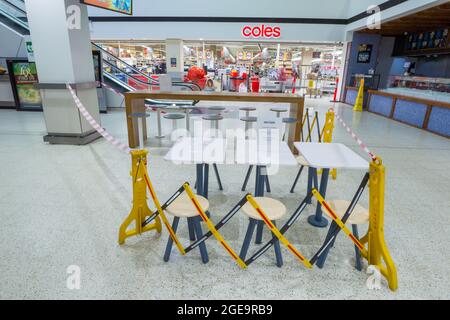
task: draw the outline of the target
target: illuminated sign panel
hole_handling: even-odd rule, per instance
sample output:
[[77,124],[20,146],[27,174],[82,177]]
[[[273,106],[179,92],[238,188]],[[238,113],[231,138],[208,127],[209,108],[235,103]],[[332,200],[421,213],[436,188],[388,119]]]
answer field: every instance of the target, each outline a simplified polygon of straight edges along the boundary
[[247,25],[242,28],[242,35],[246,38],[280,38],[281,34],[281,28],[278,26],[267,26],[263,24],[262,25],[256,26],[249,26]]
[[113,11],[130,15],[132,15],[132,10],[133,0],[81,0],[81,3]]

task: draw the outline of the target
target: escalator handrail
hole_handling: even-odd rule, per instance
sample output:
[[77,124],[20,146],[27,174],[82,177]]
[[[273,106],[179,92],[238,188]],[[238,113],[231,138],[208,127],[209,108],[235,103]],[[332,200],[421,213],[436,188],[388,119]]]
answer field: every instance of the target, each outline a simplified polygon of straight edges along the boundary
[[[104,60],[104,64],[105,63],[112,68],[119,71],[124,74],[128,77],[132,78],[135,81],[145,85],[152,86],[159,86],[159,84],[158,82],[154,83],[149,83],[142,80],[128,73],[123,71],[123,70],[106,60]],[[192,88],[190,84],[188,83],[178,82],[174,82],[173,85],[178,86],[187,87],[191,89],[192,91]]]
[[[130,68],[133,71],[143,76],[151,82],[155,86],[159,85],[159,82],[141,71],[135,68],[123,60],[109,52],[103,48],[92,41],[91,40],[92,45],[108,55],[109,56]],[[194,87],[198,89],[198,91],[201,91],[201,87],[197,84],[192,82],[173,82],[172,84],[175,86],[189,87],[192,91],[196,91],[191,87]],[[114,66],[117,69],[126,74],[128,74],[129,73],[123,70],[118,67]],[[106,63],[111,66],[112,64],[108,61],[104,59],[101,59]]]
[[[145,77],[152,82],[157,82],[157,81],[153,79],[146,74],[140,71],[129,64],[123,60],[116,56],[112,54],[103,48],[92,41],[91,40],[92,45],[98,49],[105,53],[111,57],[115,60],[120,61],[118,62],[122,63],[128,67],[133,71],[140,74]],[[102,59],[105,61],[107,60]]]

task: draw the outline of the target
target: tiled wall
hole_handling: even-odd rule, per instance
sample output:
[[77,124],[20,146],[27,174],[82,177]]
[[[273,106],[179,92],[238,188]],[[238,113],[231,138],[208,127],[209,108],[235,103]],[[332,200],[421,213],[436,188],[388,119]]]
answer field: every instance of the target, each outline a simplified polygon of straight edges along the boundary
[[422,127],[425,117],[427,109],[427,105],[411,101],[402,100],[398,99],[396,105],[393,118],[395,119],[415,126]]
[[389,117],[391,112],[393,100],[393,98],[391,97],[379,95],[371,95],[369,107],[369,111],[383,115]]
[[428,124],[428,130],[441,134],[445,136],[450,137],[450,108],[446,108],[433,106],[430,116]]

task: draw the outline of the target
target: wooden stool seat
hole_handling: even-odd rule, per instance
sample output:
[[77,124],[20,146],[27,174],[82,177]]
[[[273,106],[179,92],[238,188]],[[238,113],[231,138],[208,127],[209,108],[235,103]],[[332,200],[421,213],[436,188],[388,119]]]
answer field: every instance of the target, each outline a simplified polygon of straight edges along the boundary
[[309,166],[309,164],[304,157],[300,155],[301,156],[297,156],[296,159],[299,164],[303,166]]
[[[369,211],[360,205],[358,203],[353,210],[347,222],[348,224],[357,225],[364,224],[368,223],[369,219]],[[328,203],[330,207],[338,216],[341,219],[344,215],[346,211],[350,204],[350,201],[344,200],[329,200]]]
[[[271,198],[265,197],[254,197],[255,201],[259,204],[263,211],[271,221],[275,221],[283,217],[286,213],[286,208],[284,204],[277,200]],[[243,212],[248,216],[253,219],[258,220],[263,220],[261,217],[248,201],[242,208]]]
[[[166,211],[171,215],[176,217],[187,218],[198,216],[198,212],[193,203],[186,193],[184,193],[181,195],[166,208]],[[206,212],[209,208],[209,201],[205,198],[196,194],[196,197],[202,209]]]

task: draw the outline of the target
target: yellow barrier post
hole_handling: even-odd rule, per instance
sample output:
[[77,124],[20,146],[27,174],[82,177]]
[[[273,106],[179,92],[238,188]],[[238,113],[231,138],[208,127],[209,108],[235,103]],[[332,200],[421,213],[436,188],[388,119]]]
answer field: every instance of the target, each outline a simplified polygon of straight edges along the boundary
[[[146,150],[131,150],[132,168],[130,174],[133,180],[133,205],[130,213],[120,227],[119,232],[119,239],[118,241],[120,245],[124,244],[126,238],[144,233],[145,232],[156,229],[161,234],[161,222],[159,217],[155,217],[155,222],[144,227],[141,226],[147,217],[152,215],[152,212],[149,208],[147,202],[146,182],[144,178],[145,170],[140,170],[140,166],[146,164],[148,151]],[[134,221],[135,225],[134,229],[127,230]]]
[[370,163],[369,198],[369,210],[370,216],[368,233],[360,240],[363,244],[368,243],[368,253],[362,256],[367,259],[369,265],[373,265],[378,267],[382,275],[386,277],[390,289],[394,291],[398,288],[398,284],[396,268],[393,260],[391,257],[384,239],[384,203],[385,181],[385,169],[380,158],[376,158],[376,160]]
[[363,110],[363,105],[364,87],[364,79],[363,77],[360,81],[360,84],[357,97],[355,103],[353,110],[354,111],[362,112]]
[[[321,139],[322,143],[331,143],[332,141],[333,136],[335,119],[335,115],[334,111],[331,109],[326,113],[326,117],[324,126],[321,135]],[[330,170],[330,173],[333,180],[337,180],[337,171],[335,168]],[[318,174],[322,173],[322,169],[318,170]]]

